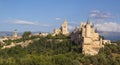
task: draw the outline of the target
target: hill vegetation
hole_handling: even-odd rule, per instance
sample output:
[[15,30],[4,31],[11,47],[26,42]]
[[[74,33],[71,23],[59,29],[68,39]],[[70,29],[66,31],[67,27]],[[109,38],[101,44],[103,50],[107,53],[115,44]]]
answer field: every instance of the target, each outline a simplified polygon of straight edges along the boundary
[[[19,46],[13,47],[9,49],[0,49],[0,65],[81,65],[79,64],[88,65],[92,64],[95,65],[120,65],[120,41],[115,42],[118,44],[105,45],[105,47],[100,49],[99,54],[94,56],[86,56],[81,53],[82,51],[81,52],[82,47],[78,44],[74,44],[73,42],[70,42],[70,38],[71,37],[62,35],[58,35],[54,37],[53,37],[50,35],[46,36],[48,37],[36,36],[29,36],[31,33],[25,33],[22,39],[14,40],[11,41],[17,42],[25,40],[33,40],[33,42],[26,47],[23,47]],[[27,36],[25,35],[27,34]],[[11,42],[10,40],[9,42]]]

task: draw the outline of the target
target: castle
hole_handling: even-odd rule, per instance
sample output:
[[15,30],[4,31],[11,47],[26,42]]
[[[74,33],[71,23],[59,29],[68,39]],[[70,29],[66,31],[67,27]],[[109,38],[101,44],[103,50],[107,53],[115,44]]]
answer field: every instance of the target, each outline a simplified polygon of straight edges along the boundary
[[88,54],[93,55],[98,54],[99,49],[105,46],[102,44],[102,39],[97,32],[98,31],[95,31],[91,23],[90,25],[90,22],[87,22],[85,25],[81,23],[80,25],[82,33],[83,40],[82,51],[83,54]]
[[[80,23],[80,25],[77,29],[76,27],[75,29],[71,34],[69,33],[68,28],[68,24],[66,18],[60,28],[58,28],[54,29],[53,34],[52,32],[52,36],[55,36],[60,34],[65,35],[69,35],[70,34],[71,38],[71,40],[72,42],[81,46],[81,49],[79,50],[81,50],[83,54],[88,55],[94,55],[98,54],[99,50],[104,47],[104,44],[111,44],[110,40],[104,40],[103,41],[102,36],[100,36],[98,32],[94,29],[94,25],[91,23],[92,22],[88,20],[87,23]],[[7,39],[12,39],[13,40],[21,38],[19,35],[18,37],[17,30],[14,30],[14,33],[12,37],[8,37]],[[12,44],[9,46],[5,46],[2,48],[8,48],[16,45]],[[42,34],[36,34],[39,35],[46,36],[49,34],[45,34],[41,33]],[[18,44],[23,44],[23,42],[22,42]],[[1,39],[1,41],[5,40],[3,39]],[[0,42],[2,43],[4,42]],[[6,41],[6,38],[5,39]]]
[[68,28],[67,20],[65,19],[62,25],[61,24],[61,28],[58,28],[54,29],[52,36],[58,35],[61,34],[65,35],[69,35]]
[[105,41],[109,43],[107,44],[110,44],[110,40],[103,40],[102,38],[97,32],[94,28],[94,27],[90,21],[87,21],[87,23],[80,23],[80,24],[79,28],[75,28],[75,29],[71,34],[71,40],[75,42],[73,43],[80,44],[82,48],[82,53],[86,55],[94,55],[98,54],[99,50],[99,49],[104,47]]
[[[100,36],[98,32],[94,29],[94,26],[91,21],[88,20],[87,23],[80,23],[80,25],[77,29],[76,27],[75,29],[71,34],[71,41],[75,43],[76,44],[81,45],[82,49],[81,50],[83,54],[88,55],[94,55],[98,54],[99,50],[99,49],[104,47],[104,44],[111,44],[110,40],[104,40],[103,41],[102,36]],[[68,27],[66,19],[65,19],[62,25],[61,24],[61,28],[58,28],[54,29],[53,34],[51,35],[55,36],[60,34],[64,35],[68,35],[69,34],[68,29]]]

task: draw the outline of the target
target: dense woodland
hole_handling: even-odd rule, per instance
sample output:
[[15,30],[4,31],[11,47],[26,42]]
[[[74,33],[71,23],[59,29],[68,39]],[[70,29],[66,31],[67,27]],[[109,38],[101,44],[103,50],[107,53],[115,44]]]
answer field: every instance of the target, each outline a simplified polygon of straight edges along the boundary
[[[11,42],[18,42],[28,40],[33,40],[33,43],[29,44],[28,46],[23,48],[24,47],[19,46],[13,47],[9,49],[0,49],[0,65],[81,65],[79,64],[88,65],[92,64],[95,65],[120,65],[120,41],[116,41],[117,44],[105,45],[105,47],[100,49],[99,54],[94,56],[90,56],[88,55],[86,56],[81,53],[81,48],[80,44],[76,44],[72,42],[70,42],[70,38],[71,37],[62,35],[58,35],[54,37],[53,37],[50,35],[46,36],[48,37],[32,36],[28,36],[32,33],[24,33],[22,37],[22,39],[13,40],[5,41],[7,45],[8,44]],[[60,41],[61,40],[63,41]]]

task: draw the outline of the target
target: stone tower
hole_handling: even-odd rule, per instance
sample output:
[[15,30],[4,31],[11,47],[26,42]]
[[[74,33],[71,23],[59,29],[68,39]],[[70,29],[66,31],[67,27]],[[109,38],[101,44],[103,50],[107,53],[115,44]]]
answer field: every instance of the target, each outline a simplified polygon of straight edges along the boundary
[[68,27],[67,20],[65,19],[62,25],[61,30],[62,34],[65,35],[69,34],[68,29]]
[[14,32],[13,37],[16,38],[18,37],[17,29],[15,29]]
[[85,33],[86,37],[91,37],[91,27],[90,22],[87,22],[86,26],[86,30]]

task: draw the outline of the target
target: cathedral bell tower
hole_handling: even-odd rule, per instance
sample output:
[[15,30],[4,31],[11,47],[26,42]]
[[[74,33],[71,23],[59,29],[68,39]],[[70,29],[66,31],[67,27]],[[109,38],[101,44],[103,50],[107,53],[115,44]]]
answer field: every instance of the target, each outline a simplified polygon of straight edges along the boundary
[[65,35],[69,34],[68,29],[68,27],[67,20],[65,19],[62,25],[61,30],[62,34]]

